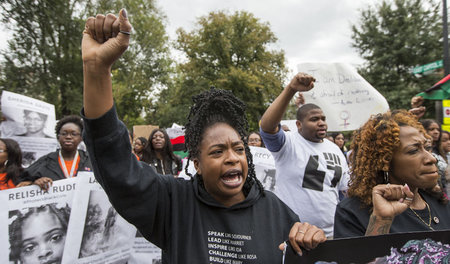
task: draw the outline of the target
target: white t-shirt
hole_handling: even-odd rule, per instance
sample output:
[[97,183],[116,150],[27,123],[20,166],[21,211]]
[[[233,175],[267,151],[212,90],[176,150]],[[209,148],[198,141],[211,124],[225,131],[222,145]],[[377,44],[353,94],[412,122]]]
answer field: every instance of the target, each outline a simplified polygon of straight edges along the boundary
[[347,190],[349,178],[348,169],[345,157],[337,145],[327,140],[320,143],[311,142],[307,140],[297,132],[286,133],[280,130],[277,134],[273,135],[262,132],[261,134],[268,149],[273,150],[272,154],[275,160],[277,184],[275,190],[276,195],[291,208],[299,216],[301,221],[315,225],[324,230],[326,236],[329,237],[333,235],[334,218],[336,207],[339,201],[339,197],[338,190]]

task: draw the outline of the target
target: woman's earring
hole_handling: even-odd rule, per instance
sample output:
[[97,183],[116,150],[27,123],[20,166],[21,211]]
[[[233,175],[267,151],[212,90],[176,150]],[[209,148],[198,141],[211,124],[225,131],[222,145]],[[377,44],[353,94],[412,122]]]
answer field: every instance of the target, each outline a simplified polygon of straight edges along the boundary
[[388,171],[384,171],[384,180],[385,184],[388,184],[389,182],[389,175]]

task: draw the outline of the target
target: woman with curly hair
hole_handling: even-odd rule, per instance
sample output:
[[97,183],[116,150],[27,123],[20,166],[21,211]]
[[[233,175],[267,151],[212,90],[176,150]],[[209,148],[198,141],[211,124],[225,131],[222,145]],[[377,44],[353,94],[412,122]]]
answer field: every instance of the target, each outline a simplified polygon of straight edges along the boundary
[[[128,47],[131,27],[125,10],[121,10],[118,18],[111,14],[88,18],[82,41],[82,50],[84,66],[84,111],[86,126],[85,141],[93,163],[95,177],[105,190],[111,202],[119,214],[136,226],[143,236],[162,250],[162,263],[281,263],[282,253],[279,249],[280,244],[288,238],[293,248],[300,253],[300,246],[310,249],[326,239],[323,231],[307,223],[300,223],[295,213],[273,194],[265,191],[256,177],[251,155],[246,139],[248,124],[245,116],[245,104],[229,91],[212,89],[195,96],[185,126],[185,144],[188,151],[188,162],[193,162],[196,172],[190,181],[176,179],[158,174],[146,163],[137,161],[132,153],[125,125],[118,120],[113,98],[110,69],[112,65]],[[107,42],[102,36],[109,36]]]
[[352,145],[353,152],[350,157],[351,171],[351,178],[348,191],[348,197],[338,205],[335,216],[334,237],[337,238],[405,232],[438,230],[450,228],[450,208],[445,199],[439,199],[432,190],[437,184],[439,176],[437,172],[436,160],[430,152],[430,139],[423,127],[414,116],[402,110],[372,116],[367,123],[354,133],[354,139]]

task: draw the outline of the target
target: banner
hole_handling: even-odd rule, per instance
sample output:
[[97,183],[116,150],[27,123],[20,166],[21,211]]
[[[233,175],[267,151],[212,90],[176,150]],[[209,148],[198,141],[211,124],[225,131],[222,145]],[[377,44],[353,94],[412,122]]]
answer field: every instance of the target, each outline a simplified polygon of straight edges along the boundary
[[68,223],[72,205],[73,194],[75,189],[76,178],[73,178],[65,180],[53,182],[53,186],[48,191],[44,191],[35,185],[24,187],[5,190],[0,192],[0,263],[61,263],[64,251],[67,234]]
[[77,191],[74,195],[72,213],[70,218],[66,242],[65,252],[62,263],[68,263],[73,264],[78,263],[82,264],[91,263],[126,263],[130,255],[134,239],[136,232],[136,228],[124,220],[115,210],[110,203],[106,194],[99,184],[96,181],[92,172],[80,172],[77,177]]
[[305,103],[313,103],[321,107],[326,117],[328,127],[328,131],[345,131],[357,129],[367,121],[371,115],[386,112],[389,108],[387,101],[380,93],[358,74],[356,70],[349,65],[340,63],[304,63],[298,65],[298,70],[312,75],[316,80],[313,90],[304,93]]
[[387,234],[383,235],[341,239],[329,240],[320,244],[314,249],[309,251],[303,250],[303,256],[298,256],[289,244],[285,252],[284,261],[285,264],[296,264],[324,262],[353,263],[368,263],[373,261],[377,258],[386,256],[391,254],[391,248],[395,248],[400,249],[406,242],[413,240],[422,240],[428,238],[441,243],[450,244],[450,230],[444,231],[435,231]]

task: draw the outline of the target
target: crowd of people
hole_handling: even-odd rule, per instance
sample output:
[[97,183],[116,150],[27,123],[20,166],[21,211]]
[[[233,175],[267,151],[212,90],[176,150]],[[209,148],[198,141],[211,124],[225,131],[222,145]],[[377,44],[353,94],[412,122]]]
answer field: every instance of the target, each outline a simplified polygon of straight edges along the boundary
[[[81,117],[74,115],[65,117],[57,122],[55,129],[60,148],[42,157],[27,168],[23,168],[20,147],[13,139],[0,138],[0,189],[5,189],[35,184],[46,190],[56,180],[75,177],[79,171],[93,171],[98,182],[102,185],[115,209],[128,221],[137,227],[144,237],[162,249],[164,263],[206,263],[211,257],[208,242],[222,234],[246,237],[244,253],[255,256],[259,263],[279,263],[286,239],[299,255],[303,249],[310,250],[328,239],[332,239],[406,232],[450,229],[450,207],[448,200],[450,133],[442,130],[438,122],[428,119],[419,119],[423,114],[422,108],[413,104],[413,111],[393,110],[373,116],[359,129],[354,132],[349,145],[342,132],[328,133],[326,117],[320,106],[305,102],[301,94],[314,88],[315,77],[299,72],[267,109],[260,120],[260,130],[249,132],[245,112],[245,104],[228,91],[212,89],[195,96],[185,126],[186,163],[194,165],[196,173],[192,175],[186,170],[192,180],[176,179],[183,167],[181,158],[174,154],[170,139],[165,129],[154,129],[149,136],[129,140],[129,132],[117,116],[113,98],[110,70],[113,64],[129,46],[131,26],[125,10],[121,10],[118,17],[98,15],[87,20],[82,43],[84,70],[84,106]],[[256,176],[250,146],[267,148],[275,159],[276,183],[275,193],[266,190]],[[280,123],[294,96],[300,93],[296,118],[297,131],[283,129]],[[45,118],[35,115],[35,122],[45,123]],[[88,153],[78,148],[83,139]],[[26,126],[29,131],[34,127],[30,124]],[[100,22],[104,27],[95,27]]]

